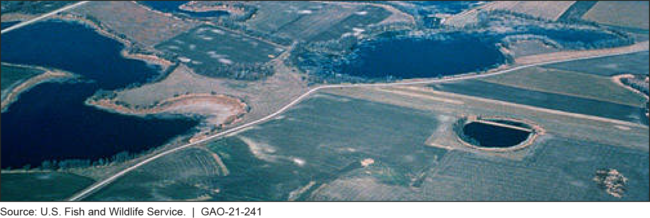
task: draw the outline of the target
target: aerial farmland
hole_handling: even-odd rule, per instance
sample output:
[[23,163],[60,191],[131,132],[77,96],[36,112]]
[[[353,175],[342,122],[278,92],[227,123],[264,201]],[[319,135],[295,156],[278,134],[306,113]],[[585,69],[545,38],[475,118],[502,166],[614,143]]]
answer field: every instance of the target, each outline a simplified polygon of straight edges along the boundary
[[43,2],[2,2],[2,124],[0,201],[650,201],[648,57],[648,2],[571,1],[551,2],[399,2],[389,1],[355,2],[305,1],[289,2],[207,1]]

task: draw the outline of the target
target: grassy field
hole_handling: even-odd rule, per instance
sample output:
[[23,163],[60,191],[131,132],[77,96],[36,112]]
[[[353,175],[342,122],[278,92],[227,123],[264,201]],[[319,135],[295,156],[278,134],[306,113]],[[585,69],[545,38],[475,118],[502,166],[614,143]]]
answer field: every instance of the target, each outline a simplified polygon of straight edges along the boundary
[[205,197],[219,192],[217,187],[211,185],[216,181],[220,180],[221,176],[226,175],[228,171],[221,167],[219,163],[212,153],[203,149],[192,148],[181,151],[157,160],[153,163],[139,169],[121,178],[117,181],[87,198],[86,200],[91,201],[99,200],[104,201],[152,201],[175,200],[205,200]]
[[[338,94],[431,111],[442,117],[453,117],[462,114],[475,114],[489,116],[505,116],[529,120],[539,125],[547,131],[529,147],[522,150],[499,154],[456,147],[457,142],[442,131],[436,130],[427,141],[436,142],[431,145],[454,148],[438,159],[436,166],[429,169],[419,188],[409,189],[380,183],[378,179],[366,178],[353,175],[341,177],[313,193],[313,200],[394,200],[398,199],[480,201],[520,201],[524,200],[557,201],[577,200],[582,201],[623,201],[648,200],[648,143],[647,127],[637,127],[618,129],[609,124],[598,121],[512,106],[498,104],[469,97],[432,92],[422,88],[397,87],[384,89],[346,89],[330,91]],[[598,169],[613,168],[619,170],[629,179],[626,194],[620,199],[607,194],[592,181]],[[440,119],[439,128],[454,122]]]
[[649,3],[646,1],[627,1],[623,2],[607,1],[599,1],[582,17],[584,19],[604,24],[617,26],[628,27],[647,30],[649,29],[649,22],[648,18],[649,14]]
[[558,19],[563,13],[573,5],[575,1],[561,1],[555,2],[533,1],[507,1],[503,2],[494,2],[491,4],[487,4],[483,7],[487,10],[505,10],[528,15],[554,21]]
[[519,70],[511,73],[488,77],[481,80],[503,85],[543,92],[547,92],[584,98],[588,98],[602,101],[639,107],[645,104],[645,99],[641,96],[613,83],[610,78],[583,73],[538,67]]
[[572,5],[557,19],[561,21],[566,21],[577,20],[581,19],[583,15],[589,11],[597,2],[598,1],[577,1]]
[[40,74],[44,73],[44,71],[32,68],[23,67],[10,65],[2,64],[1,67],[1,74],[0,82],[1,80],[0,86],[4,97],[4,92],[8,90],[16,85],[33,77]]
[[392,13],[382,8],[373,6],[327,3],[305,2],[293,2],[289,3],[271,2],[259,2],[257,4],[259,9],[256,14],[251,20],[247,21],[247,25],[254,29],[288,38],[308,41],[312,40],[317,41],[321,41],[340,38],[345,33],[354,34],[353,28],[363,29],[369,25],[380,22],[391,15]]
[[[647,127],[631,126],[623,131],[606,122],[525,109],[462,97],[431,92],[424,88],[396,87],[384,89],[338,89],[316,94],[275,119],[210,143],[204,148],[193,148],[155,161],[133,172],[92,196],[89,200],[141,200],[182,199],[228,201],[242,201],[295,200],[299,201],[422,200],[584,200],[588,201],[611,200],[648,200],[648,142]],[[529,147],[508,153],[487,152],[464,147],[451,135],[445,134],[444,128],[465,114],[504,116],[532,120],[548,131]],[[592,181],[596,171],[604,168],[616,168],[629,179],[626,194],[620,199],[607,194]],[[199,153],[204,157],[211,152],[222,160],[223,166],[205,161],[197,161],[185,152]],[[229,174],[223,173],[224,166]]]
[[[647,200],[648,184],[648,153],[625,148],[595,143],[587,140],[578,140],[570,138],[554,137],[546,137],[532,154],[520,161],[507,161],[478,154],[454,151],[444,157],[436,174],[422,185],[422,195],[424,199],[431,200],[498,201],[516,200],[521,201],[590,201]],[[597,169],[613,168],[622,172],[630,181],[627,187],[626,195],[620,199],[608,195],[597,186],[592,180]]]
[[2,173],[0,186],[1,188],[0,192],[1,192],[0,200],[5,201],[61,201],[69,197],[74,193],[91,184],[95,181],[89,178],[66,173],[50,172],[52,173]]
[[[206,146],[221,158],[229,172],[227,176],[214,175],[207,186],[219,191],[209,195],[211,200],[309,200],[309,193],[320,186],[345,175],[366,175],[366,168],[377,173],[377,177],[387,184],[403,187],[410,187],[423,171],[435,165],[438,157],[444,155],[445,150],[426,146],[424,142],[438,123],[435,114],[400,107],[329,95],[319,95],[305,101],[279,118],[233,136],[212,143]],[[175,154],[147,165],[140,170],[130,174],[93,196],[91,200],[111,200],[123,195],[127,196],[119,199],[145,200],[155,198],[152,193],[159,193],[160,187],[166,187],[170,184],[189,184],[196,179],[180,172],[203,170],[213,171],[214,165],[208,164],[191,166],[183,163],[192,159]],[[174,194],[162,195],[179,199],[183,199],[190,195],[196,195],[195,190],[188,188],[177,188]],[[359,162],[369,158],[375,160],[373,164],[365,168]]]
[[358,11],[350,15],[343,20],[335,24],[328,29],[315,36],[310,39],[312,41],[324,41],[332,39],[336,39],[346,34],[352,35],[357,34],[355,31],[363,31],[366,26],[376,23],[378,23],[390,16],[392,13],[384,9],[379,7],[369,6],[365,6]]
[[475,80],[468,80],[455,83],[437,84],[432,86],[434,89],[444,91],[468,95],[514,103],[575,113],[585,114],[635,122],[642,123],[647,123],[647,120],[643,114],[643,108],[639,106],[636,107],[596,100],[565,95],[519,88]]
[[267,62],[273,57],[277,56],[282,50],[262,41],[233,33],[216,27],[204,25],[179,35],[171,39],[156,46],[157,49],[176,53],[183,57],[191,59],[187,64],[191,67],[209,67],[209,65],[218,64],[251,63]]
[[630,54],[583,60],[573,61],[555,64],[546,65],[543,67],[592,74],[604,76],[611,76],[621,74],[648,74],[650,65],[648,61],[650,57],[648,51]]
[[575,1],[546,2],[530,2],[522,1],[513,6],[510,10],[520,13],[528,14],[536,17],[540,17],[551,20],[557,20],[571,5],[575,3]]
[[152,46],[169,39],[198,25],[194,22],[185,21],[148,10],[134,2],[95,2],[90,4],[86,4],[78,8],[75,8],[72,12],[94,17],[107,26],[118,33],[123,34],[130,39],[148,46]]
[[[309,2],[302,2],[298,1],[289,3],[283,2],[267,1],[254,4],[259,8],[255,15],[255,16],[246,22],[249,26],[261,31],[271,33],[277,31],[281,27],[305,15],[305,13],[298,13],[299,11],[303,11],[313,9],[320,6],[325,4],[316,4]],[[288,7],[287,4],[291,4]]]

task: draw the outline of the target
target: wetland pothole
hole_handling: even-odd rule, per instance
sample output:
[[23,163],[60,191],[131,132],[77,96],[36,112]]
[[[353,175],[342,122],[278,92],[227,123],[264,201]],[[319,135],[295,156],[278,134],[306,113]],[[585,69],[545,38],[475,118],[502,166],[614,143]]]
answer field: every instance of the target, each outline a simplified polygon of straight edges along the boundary
[[460,142],[474,148],[485,150],[511,150],[523,148],[531,144],[537,136],[543,132],[541,128],[531,122],[509,118],[502,118],[492,117],[488,118],[484,117],[470,116],[459,120],[454,126],[454,129]]

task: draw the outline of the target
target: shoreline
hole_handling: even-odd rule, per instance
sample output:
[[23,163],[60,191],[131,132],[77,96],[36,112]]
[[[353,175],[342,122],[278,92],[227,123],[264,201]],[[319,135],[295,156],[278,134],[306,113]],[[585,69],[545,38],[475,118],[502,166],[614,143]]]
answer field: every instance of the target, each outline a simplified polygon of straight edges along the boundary
[[196,1],[190,1],[186,3],[179,6],[179,9],[192,12],[199,12],[197,13],[206,12],[223,11],[232,14],[243,14],[244,10],[243,9],[228,5],[226,5],[230,3],[226,3],[221,5],[206,6],[208,5],[202,5],[196,6],[200,2]]
[[[132,107],[119,102],[116,98],[104,98],[96,99],[90,98],[85,101],[86,105],[95,107],[101,110],[126,115],[139,116],[171,114],[188,115],[196,115],[205,116],[202,122],[214,125],[218,129],[222,128],[228,125],[236,123],[244,114],[248,113],[249,107],[240,99],[220,94],[200,93],[195,93],[191,94],[187,94],[165,99],[152,105],[142,107],[138,106]],[[201,111],[191,107],[196,105],[200,106],[211,105],[222,105],[217,108],[229,111],[226,117],[219,119],[208,119],[206,117],[222,115],[219,110],[206,112],[207,111]],[[193,135],[193,137],[201,135],[200,132]]]
[[37,86],[43,83],[52,82],[61,82],[69,80],[69,79],[78,78],[79,76],[73,73],[61,70],[55,69],[51,69],[37,66],[23,65],[3,63],[12,66],[17,66],[24,67],[33,68],[44,71],[43,73],[35,76],[22,82],[9,90],[7,92],[6,96],[4,96],[0,104],[2,113],[6,112],[10,105],[17,101],[22,93],[24,93]]
[[[649,100],[650,102],[650,96],[628,85],[624,83],[623,83],[622,79],[629,78],[633,78],[636,76],[632,74],[619,74],[621,75],[616,75],[611,77],[612,82],[616,84],[641,96],[646,99],[646,110],[645,112],[646,118],[650,117],[650,111],[649,113],[647,106]],[[647,76],[646,79],[646,83],[648,79],[648,77]]]
[[[546,134],[546,130],[539,125],[529,120],[523,119],[518,119],[509,117],[501,116],[488,116],[484,117],[475,115],[470,115],[464,118],[464,125],[474,122],[490,121],[495,120],[499,120],[516,122],[525,124],[529,126],[530,131],[530,135],[523,141],[513,146],[507,147],[484,147],[477,145],[471,143],[466,141],[460,136],[458,132],[454,131],[456,140],[463,145],[476,150],[492,152],[504,152],[515,151],[523,149],[528,147],[534,143],[537,138],[541,136]],[[513,128],[511,127],[503,127],[506,128]]]
[[48,19],[67,21],[68,22],[75,22],[89,27],[99,34],[103,36],[117,41],[121,43],[124,47],[120,52],[123,57],[128,59],[139,60],[149,64],[160,66],[163,72],[175,63],[162,57],[155,54],[139,53],[135,53],[131,52],[131,48],[132,48],[137,44],[126,38],[122,38],[109,31],[107,27],[105,27],[101,24],[98,24],[82,16],[69,13],[62,14],[56,15]]
[[635,76],[632,74],[619,74],[621,75],[616,75],[611,77],[612,81],[616,84],[626,89],[638,94],[642,96],[647,100],[650,100],[650,96],[649,96],[642,92],[627,85],[622,82],[622,79],[627,78],[632,78]]

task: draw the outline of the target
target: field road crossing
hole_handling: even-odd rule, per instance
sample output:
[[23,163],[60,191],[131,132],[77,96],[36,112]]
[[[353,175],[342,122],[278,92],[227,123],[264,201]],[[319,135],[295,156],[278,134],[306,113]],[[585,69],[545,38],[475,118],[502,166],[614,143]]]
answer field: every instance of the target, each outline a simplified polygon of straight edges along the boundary
[[27,21],[24,21],[4,29],[2,29],[0,34],[4,34],[8,32],[22,27],[38,21],[44,19],[48,17],[67,10],[77,7],[86,3],[88,3],[88,1],[83,1],[67,6],[66,6],[48,13],[42,15]]
[[[482,74],[467,75],[449,78],[430,79],[415,81],[409,81],[389,83],[359,84],[350,84],[324,85],[312,88],[275,112],[257,120],[224,131],[197,141],[180,146],[157,154],[143,160],[134,165],[124,169],[115,174],[88,187],[68,198],[69,201],[75,201],[80,200],[102,187],[114,181],[127,173],[159,158],[175,152],[207,141],[216,139],[225,136],[229,134],[236,133],[247,128],[267,121],[284,112],[310,95],[322,89],[344,88],[363,87],[382,87],[408,85],[440,83],[447,82],[481,78],[503,74],[514,71],[531,67],[549,64],[605,57],[640,52],[637,50],[632,51],[620,51],[607,54],[602,54],[590,56],[571,58],[563,60],[558,60],[524,65],[518,66],[508,69]],[[645,47],[644,51],[649,50]]]

